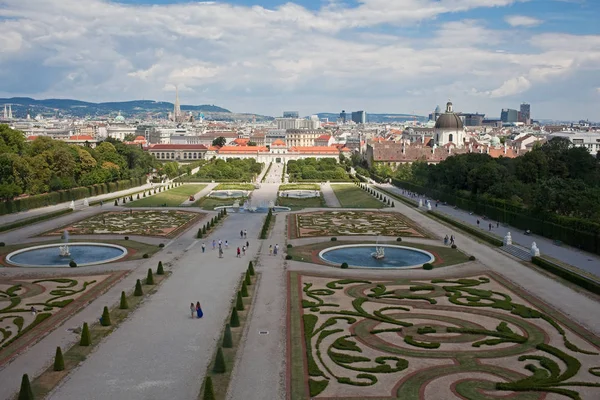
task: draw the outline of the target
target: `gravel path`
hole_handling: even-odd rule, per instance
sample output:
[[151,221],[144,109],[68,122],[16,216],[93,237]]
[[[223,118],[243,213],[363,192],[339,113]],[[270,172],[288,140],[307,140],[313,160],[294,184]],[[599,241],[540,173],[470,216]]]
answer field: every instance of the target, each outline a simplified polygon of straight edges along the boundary
[[324,198],[328,207],[335,208],[341,208],[341,205],[330,184],[328,183],[322,183],[321,185],[321,189]]

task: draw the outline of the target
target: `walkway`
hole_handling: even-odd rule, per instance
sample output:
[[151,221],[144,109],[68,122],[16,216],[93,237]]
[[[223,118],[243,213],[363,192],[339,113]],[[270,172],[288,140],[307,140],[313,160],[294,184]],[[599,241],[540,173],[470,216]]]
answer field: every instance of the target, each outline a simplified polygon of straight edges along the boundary
[[321,186],[321,191],[328,207],[335,208],[339,208],[342,206],[341,205],[331,186],[331,184],[327,183],[322,183]]
[[[568,264],[589,272],[600,278],[600,256],[585,252],[566,245],[558,246],[554,244],[552,240],[536,235],[525,236],[519,229],[502,224],[497,228],[495,221],[485,221],[482,216],[468,214],[469,212],[440,204],[436,207],[432,204],[433,210],[447,215],[455,219],[476,227],[479,218],[481,229],[487,233],[492,233],[501,239],[505,236],[507,232],[511,232],[512,239],[514,244],[518,244],[526,248],[530,248],[533,241],[536,242],[542,256],[546,255]],[[381,187],[398,195],[409,197],[402,194],[402,190],[390,184],[376,185],[376,187]],[[490,232],[488,223],[492,223],[492,229]]]

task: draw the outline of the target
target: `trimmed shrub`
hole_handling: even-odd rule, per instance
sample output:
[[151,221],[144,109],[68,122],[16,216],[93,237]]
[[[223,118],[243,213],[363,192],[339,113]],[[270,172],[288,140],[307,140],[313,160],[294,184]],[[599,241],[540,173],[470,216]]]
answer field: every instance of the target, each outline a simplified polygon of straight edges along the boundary
[[246,283],[245,281],[246,280],[242,281],[241,293],[242,297],[247,297],[249,296]]
[[329,240],[333,241],[337,241],[337,238],[335,237],[333,237]]
[[291,248],[294,246],[291,244],[287,244],[287,248]]
[[139,192],[137,195],[137,200],[141,199],[140,198]]
[[244,306],[241,293],[239,290],[237,293],[236,304],[236,308],[238,311],[242,311],[244,310]]
[[56,371],[63,371],[65,368],[63,355],[60,346],[57,346],[55,356],[55,358],[53,370]]
[[431,270],[433,269],[433,265],[430,263],[427,263],[423,264],[423,269],[426,270]]
[[246,285],[250,286],[251,284],[252,286],[252,283],[250,275],[248,270],[247,269],[245,276],[245,281]]
[[341,268],[343,269],[347,269],[348,268],[348,264],[345,262],[341,264]]
[[458,247],[454,244],[452,244],[451,247],[452,249],[456,249]]
[[123,309],[121,310],[127,309],[129,308],[126,295],[124,291],[122,291],[121,294],[119,309]]
[[129,240],[129,238],[130,237],[126,236],[125,235],[124,240]]
[[294,258],[292,256],[288,254],[289,255],[286,255],[285,259],[287,260],[291,260]]
[[4,247],[5,246],[5,242],[0,242],[0,247]]
[[207,233],[207,229],[205,224],[202,228],[202,234],[206,234]]
[[149,258],[149,254],[145,253],[146,254],[143,254],[142,258],[146,259]]
[[212,369],[213,373],[225,373],[226,371],[226,367],[222,349],[220,346],[217,351],[217,352],[214,365]]
[[143,195],[144,199],[146,196],[146,192],[144,192]]
[[162,261],[159,261],[157,269],[157,275],[164,275],[164,270],[163,266]]
[[400,237],[399,237],[395,240],[398,242],[402,242],[402,238]]
[[118,200],[115,200],[114,203],[115,206],[118,206]]
[[234,307],[232,311],[231,317],[230,320],[230,326],[235,328],[240,326],[239,317],[236,308]]
[[72,259],[69,263],[69,266],[72,268],[76,268],[78,266],[76,262],[73,260]]
[[24,374],[22,378],[21,386],[19,391],[18,400],[33,400],[34,396],[32,391],[30,382],[28,376],[28,374]]
[[232,348],[233,346],[231,329],[229,324],[226,324],[226,325],[223,338],[222,345],[223,348]]
[[391,207],[395,207],[395,204],[392,200],[391,205]]
[[551,273],[560,277],[585,289],[593,293],[600,295],[600,284],[597,283],[583,276],[570,271],[560,266],[540,257],[532,257],[532,263]]
[[155,284],[154,281],[152,270],[153,269],[149,268],[147,274],[146,282],[144,282],[148,285],[153,285]]
[[80,342],[80,346],[90,346],[91,344],[91,337],[89,329],[87,322],[86,321],[83,325]]
[[159,248],[164,248],[165,246],[165,244],[164,243],[160,243],[159,246]]
[[210,376],[207,376],[205,380],[204,390],[203,395],[203,399],[201,400],[215,400],[215,397],[213,387],[212,380]]
[[107,306],[105,306],[103,310],[102,316],[101,319],[101,325],[104,326],[110,326],[111,324],[110,314]]
[[476,257],[472,255],[469,257],[470,262],[471,261],[475,261],[476,259]]
[[250,260],[248,267],[248,273],[252,276],[256,275],[255,274],[255,271],[253,266],[253,262],[251,261]]
[[134,296],[143,296],[143,292],[142,285],[140,279],[137,279],[134,292]]
[[202,235],[202,230],[203,229],[199,228],[197,234],[197,238],[202,238],[203,234]]
[[[131,201],[133,201],[133,196],[130,196],[129,199]],[[138,193],[138,197],[139,199],[139,195]]]

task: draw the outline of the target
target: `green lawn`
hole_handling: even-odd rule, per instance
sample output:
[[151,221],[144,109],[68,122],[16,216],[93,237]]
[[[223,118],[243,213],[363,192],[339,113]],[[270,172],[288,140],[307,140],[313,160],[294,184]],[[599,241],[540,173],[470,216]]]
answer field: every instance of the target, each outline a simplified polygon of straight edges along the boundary
[[232,206],[235,201],[238,200],[241,207],[247,199],[247,197],[224,199],[213,198],[207,197],[203,197],[195,202],[191,207],[199,207],[205,210],[214,210],[215,207],[222,206]]
[[332,184],[331,186],[342,207],[345,208],[382,208],[386,206],[381,202],[354,184]]
[[320,197],[304,198],[301,199],[297,198],[282,197],[278,197],[277,201],[277,205],[281,206],[290,207],[294,211],[306,208],[318,208],[327,207],[326,203],[322,195]]
[[305,183],[303,184],[284,184],[280,185],[278,190],[280,191],[289,190],[320,190],[320,185],[316,183]]
[[255,189],[255,188],[254,184],[242,183],[222,183],[218,185],[212,190],[247,190],[251,191]]
[[143,198],[130,203],[126,203],[126,206],[131,207],[160,207],[158,206],[176,207],[188,199],[190,195],[194,195],[203,189],[207,185],[199,184],[186,184],[149,197]]

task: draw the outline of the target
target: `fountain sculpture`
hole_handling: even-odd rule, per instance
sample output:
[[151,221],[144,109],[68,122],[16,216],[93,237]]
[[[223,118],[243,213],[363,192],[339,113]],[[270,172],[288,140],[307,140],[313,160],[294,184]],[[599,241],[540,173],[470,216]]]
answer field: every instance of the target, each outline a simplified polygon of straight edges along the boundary
[[61,257],[69,257],[70,255],[70,253],[68,245],[69,234],[67,230],[65,230],[63,234],[63,239],[64,237],[65,244],[61,246],[59,246],[59,253]]

